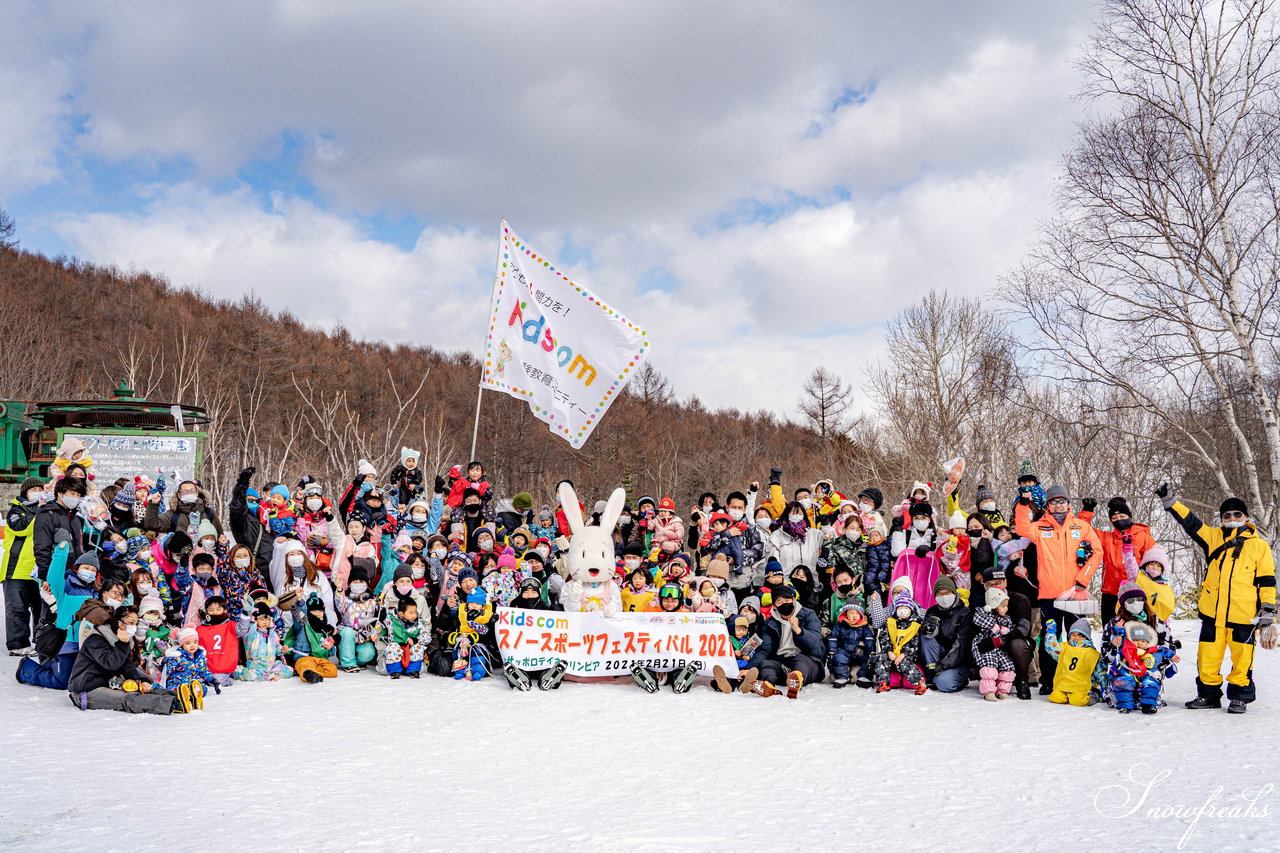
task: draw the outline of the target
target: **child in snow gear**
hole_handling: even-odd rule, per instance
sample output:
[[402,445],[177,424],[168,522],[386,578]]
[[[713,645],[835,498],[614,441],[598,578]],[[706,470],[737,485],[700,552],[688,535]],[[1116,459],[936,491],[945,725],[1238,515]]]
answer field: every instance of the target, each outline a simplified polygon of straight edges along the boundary
[[404,674],[411,678],[419,678],[431,631],[420,618],[416,601],[410,597],[399,600],[396,612],[387,614],[383,630],[385,638],[383,652],[386,672],[394,680]]
[[1050,626],[1046,633],[1050,644],[1048,651],[1057,663],[1052,691],[1048,696],[1052,703],[1079,706],[1093,705],[1099,700],[1105,680],[1099,675],[1100,654],[1092,645],[1091,628],[1087,619],[1081,616],[1070,628],[1066,645],[1059,645],[1057,625]]
[[877,692],[885,692],[895,686],[911,687],[918,696],[928,690],[919,663],[921,621],[918,614],[918,606],[907,594],[901,593],[894,600],[893,609],[878,632],[876,638],[877,650],[871,662]]
[[220,693],[220,687],[207,667],[205,650],[199,646],[199,633],[193,628],[181,628],[177,636],[177,646],[168,650],[163,663],[164,687],[174,692],[183,685],[190,684],[200,688],[198,706],[202,706],[202,700],[211,686],[215,692]]
[[1012,621],[1008,615],[1009,597],[1005,591],[997,587],[986,590],[985,605],[974,610],[973,617],[975,632],[972,647],[973,655],[979,669],[979,688],[984,698],[991,701],[1006,698],[1015,679],[1015,668],[1012,660],[1002,647],[1006,637],[1012,629]]
[[244,653],[245,663],[237,668],[233,674],[233,678],[244,681],[276,681],[293,677],[294,673],[285,660],[276,621],[277,613],[265,600],[254,605],[253,609],[242,616],[239,629]]
[[875,654],[875,634],[868,624],[864,608],[856,601],[850,601],[841,608],[828,641],[828,659],[834,688],[842,688],[849,683],[853,669],[857,666],[856,679],[859,687],[870,687],[872,683],[871,675],[872,661]]
[[1155,714],[1158,710],[1163,679],[1162,668],[1174,658],[1172,650],[1156,646],[1156,633],[1147,623],[1134,621],[1126,624],[1124,641],[1117,656],[1113,660],[1110,672],[1111,683],[1115,706],[1124,714],[1132,712],[1136,704],[1144,714]]

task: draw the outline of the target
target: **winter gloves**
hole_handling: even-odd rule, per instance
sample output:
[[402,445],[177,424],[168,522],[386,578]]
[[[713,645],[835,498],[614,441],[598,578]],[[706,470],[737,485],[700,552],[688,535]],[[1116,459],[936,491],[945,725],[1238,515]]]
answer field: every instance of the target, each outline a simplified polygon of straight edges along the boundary
[[1094,498],[1083,498],[1081,502],[1081,510],[1091,512],[1095,510],[1097,505],[1097,500]]
[[770,470],[769,481],[769,485],[780,485],[780,479],[784,469],[774,467]]
[[444,494],[445,490],[445,479],[438,475],[434,479],[434,494]]
[[1178,500],[1176,496],[1172,494],[1169,484],[1165,481],[1153,492],[1160,500],[1163,507],[1167,510],[1171,508]]
[[914,550],[916,558],[925,558],[931,550],[927,544],[920,544]]

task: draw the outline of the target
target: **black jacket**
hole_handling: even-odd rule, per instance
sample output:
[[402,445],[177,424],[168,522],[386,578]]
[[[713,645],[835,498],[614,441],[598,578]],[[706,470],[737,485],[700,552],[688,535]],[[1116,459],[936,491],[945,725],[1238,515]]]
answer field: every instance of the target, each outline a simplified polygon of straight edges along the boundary
[[262,524],[257,514],[250,511],[247,501],[247,491],[252,473],[249,469],[244,469],[240,474],[233,488],[228,509],[229,522],[232,535],[236,543],[247,545],[254,553],[255,565],[259,567],[266,584],[270,584],[269,573],[265,568],[270,566],[273,554],[274,538]]
[[35,525],[32,538],[37,570],[41,578],[45,580],[56,543],[55,534],[60,530],[65,531],[70,540],[67,565],[71,566],[87,550],[83,523],[73,510],[68,510],[55,499],[39,508],[36,514]]
[[170,533],[178,531],[188,532],[193,513],[198,513],[201,520],[208,519],[219,535],[225,531],[212,505],[212,498],[205,490],[199,489],[196,501],[191,504],[184,504],[179,501],[176,495],[170,498],[168,511],[160,513],[158,504],[147,503],[143,529],[160,533]]
[[936,604],[927,610],[924,628],[924,635],[935,639],[945,650],[936,667],[937,671],[967,666],[974,627],[972,619],[972,611],[958,600],[950,609],[945,609]]
[[132,642],[119,642],[109,627],[103,626],[90,634],[81,646],[72,669],[68,686],[69,691],[74,694],[88,692],[97,688],[108,686],[111,679],[120,676],[126,679],[149,680],[136,667],[131,658]]
[[[797,613],[801,631],[794,636],[794,641],[800,653],[810,657],[820,662],[824,659],[824,649],[819,618],[813,610],[801,607]],[[777,618],[771,617],[765,621],[759,632],[762,642],[750,659],[750,666],[759,668],[766,661],[771,659],[784,660],[776,657],[775,651],[781,643],[782,627]]]

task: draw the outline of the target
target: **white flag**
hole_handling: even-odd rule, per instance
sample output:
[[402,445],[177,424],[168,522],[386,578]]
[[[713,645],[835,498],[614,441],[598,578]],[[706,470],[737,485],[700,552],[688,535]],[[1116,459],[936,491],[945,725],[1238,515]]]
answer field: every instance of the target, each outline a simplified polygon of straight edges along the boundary
[[574,447],[580,448],[647,356],[649,344],[645,330],[603,301],[585,287],[568,279],[548,258],[531,249],[503,219],[482,384],[526,401],[534,414]]

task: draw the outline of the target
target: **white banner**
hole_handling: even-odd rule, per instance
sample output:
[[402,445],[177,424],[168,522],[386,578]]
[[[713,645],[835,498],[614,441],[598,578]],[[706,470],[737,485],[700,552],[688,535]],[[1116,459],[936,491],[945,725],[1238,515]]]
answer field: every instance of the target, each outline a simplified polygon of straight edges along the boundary
[[649,346],[646,331],[601,300],[587,288],[568,279],[550,260],[536,252],[515,234],[503,220],[482,384],[527,402],[535,415],[575,448],[581,447],[617,396],[647,356]]
[[738,671],[723,616],[707,613],[623,613],[608,618],[598,611],[586,612],[545,611],[498,607],[496,619],[497,638],[503,662],[511,661],[523,669],[545,669],[564,659],[571,674],[593,676],[626,675],[637,661],[647,668],[658,671],[678,670],[693,661],[707,676],[717,664],[733,678]]

